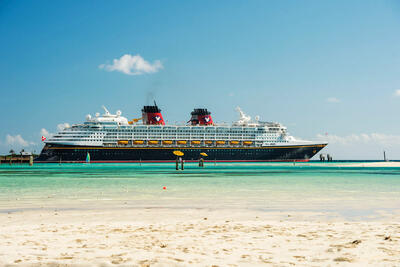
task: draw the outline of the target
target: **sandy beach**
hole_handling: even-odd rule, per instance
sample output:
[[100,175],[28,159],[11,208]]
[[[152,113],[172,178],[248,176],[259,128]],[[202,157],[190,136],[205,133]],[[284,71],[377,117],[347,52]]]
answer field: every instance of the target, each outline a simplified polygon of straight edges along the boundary
[[[371,168],[330,168],[330,164],[311,164],[299,166],[260,164],[218,164],[199,170],[197,166],[188,164],[184,172],[178,172],[165,165],[122,165],[48,165],[29,167],[1,167],[0,184],[0,266],[400,266],[400,210],[399,173],[396,168],[377,168],[366,162]],[[358,163],[342,164],[350,167]]]
[[326,214],[308,213],[262,212],[239,210],[173,209],[153,208],[149,209],[91,210],[24,211],[1,214],[0,251],[0,265],[5,266],[176,266],[254,266],[258,265],[281,266],[395,266],[400,262],[400,216],[386,215],[382,220],[360,221],[346,221],[339,217],[330,217]]
[[355,163],[341,164],[337,164],[338,167],[400,167],[400,162],[392,162],[388,161],[390,162],[369,162]]

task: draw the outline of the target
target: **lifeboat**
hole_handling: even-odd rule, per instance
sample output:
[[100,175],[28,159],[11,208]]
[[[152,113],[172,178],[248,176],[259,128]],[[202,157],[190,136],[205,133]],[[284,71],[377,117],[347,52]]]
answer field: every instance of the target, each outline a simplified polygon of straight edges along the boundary
[[219,145],[224,145],[225,143],[225,141],[216,141],[216,144]]
[[246,145],[250,145],[254,142],[250,141],[244,141],[243,144]]
[[204,143],[209,145],[213,143],[213,141],[211,141],[207,140],[208,141],[204,141],[206,142]]
[[169,145],[173,143],[171,140],[165,140],[161,142],[164,144]]
[[144,141],[142,140],[136,140],[134,141],[133,142],[133,143],[139,145],[144,143]]
[[191,141],[191,144],[198,145],[202,142],[199,141]]
[[148,144],[155,145],[153,144],[157,144],[160,142],[157,140],[152,140],[148,141]]
[[233,145],[238,145],[239,143],[239,141],[230,141],[230,144]]
[[119,139],[118,144],[124,144],[124,145],[128,144],[128,140],[120,140]]
[[187,144],[187,141],[183,140],[179,141],[177,141],[177,144],[184,145],[182,144]]

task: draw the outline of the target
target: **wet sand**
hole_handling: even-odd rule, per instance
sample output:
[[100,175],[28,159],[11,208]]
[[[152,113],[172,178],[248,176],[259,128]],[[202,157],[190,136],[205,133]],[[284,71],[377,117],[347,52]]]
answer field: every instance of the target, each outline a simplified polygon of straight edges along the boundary
[[29,210],[0,214],[0,265],[33,266],[184,266],[192,265],[199,266],[343,266],[396,266],[400,261],[400,216],[387,214],[378,220],[349,221],[341,217],[321,213],[291,212],[267,212],[243,210],[232,210],[140,208],[136,209],[92,210]]

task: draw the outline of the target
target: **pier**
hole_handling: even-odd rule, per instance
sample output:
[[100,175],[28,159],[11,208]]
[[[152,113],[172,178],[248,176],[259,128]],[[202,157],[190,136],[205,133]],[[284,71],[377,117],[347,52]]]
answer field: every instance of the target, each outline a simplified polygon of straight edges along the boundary
[[16,164],[29,164],[31,167],[33,164],[33,155],[9,155],[5,156],[0,156],[0,164],[11,164],[9,165]]

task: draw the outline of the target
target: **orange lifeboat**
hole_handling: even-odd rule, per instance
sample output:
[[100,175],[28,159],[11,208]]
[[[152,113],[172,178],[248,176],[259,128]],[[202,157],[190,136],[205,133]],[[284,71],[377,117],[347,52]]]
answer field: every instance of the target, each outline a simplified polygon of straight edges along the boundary
[[208,144],[209,145],[213,143],[213,141],[208,140],[204,142],[206,143],[204,144]]
[[216,141],[216,144],[219,145],[224,145],[225,143],[225,141]]
[[187,144],[187,141],[183,140],[179,140],[181,141],[177,141],[177,144],[182,145]]
[[133,143],[139,145],[144,143],[144,141],[142,140],[136,140],[134,141],[133,142]]
[[128,140],[120,140],[119,139],[118,144],[124,144],[125,145],[129,143]]
[[244,141],[243,144],[246,145],[250,145],[254,142],[250,141]]
[[230,144],[233,145],[238,145],[239,143],[239,141],[230,141]]
[[157,140],[150,140],[149,142],[148,140],[148,144],[154,145],[159,143],[159,141]]
[[198,145],[202,142],[199,141],[191,141],[191,144]]
[[165,140],[161,142],[164,144],[169,145],[173,143],[171,140]]

